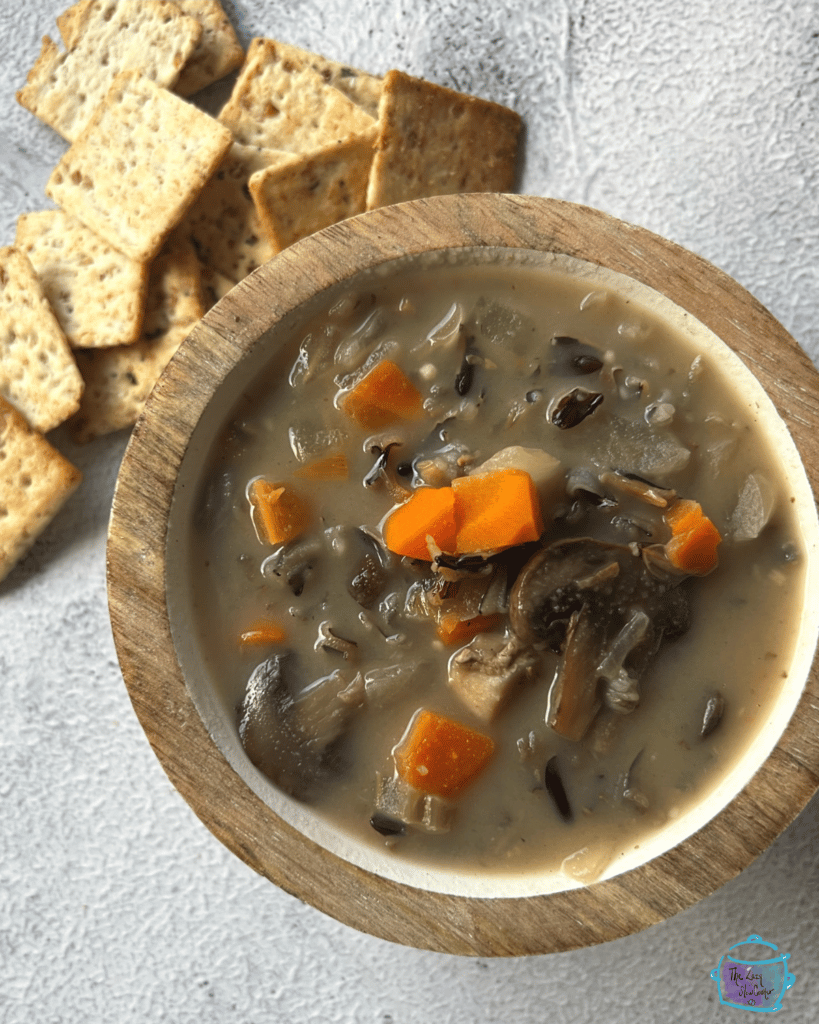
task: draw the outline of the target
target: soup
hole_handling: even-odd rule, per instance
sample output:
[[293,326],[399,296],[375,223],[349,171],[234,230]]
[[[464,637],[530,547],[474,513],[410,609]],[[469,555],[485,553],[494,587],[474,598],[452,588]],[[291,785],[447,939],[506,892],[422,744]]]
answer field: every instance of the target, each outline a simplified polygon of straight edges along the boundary
[[400,861],[486,872],[561,870],[580,882],[590,881],[709,793],[756,740],[788,672],[794,616],[804,589],[803,555],[788,493],[753,406],[709,351],[694,349],[685,331],[591,279],[516,262],[463,266],[439,264],[371,274],[349,293],[337,295],[298,329],[233,410],[212,452],[193,515],[190,573],[199,644],[250,762],[317,820]]

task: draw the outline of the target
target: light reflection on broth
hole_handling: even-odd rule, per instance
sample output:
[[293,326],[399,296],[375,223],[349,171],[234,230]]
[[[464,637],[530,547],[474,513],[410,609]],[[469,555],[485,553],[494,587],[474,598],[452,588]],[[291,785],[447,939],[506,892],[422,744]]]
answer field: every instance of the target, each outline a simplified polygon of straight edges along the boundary
[[[611,292],[570,276],[525,268],[440,266],[373,279],[317,315],[242,399],[214,452],[199,501],[192,568],[201,641],[251,757],[279,786],[363,844],[389,849],[395,858],[468,870],[535,872],[562,865],[577,880],[592,881],[612,860],[703,797],[753,742],[781,686],[791,656],[793,615],[803,587],[801,554],[789,498],[750,404],[669,326]],[[389,553],[383,543],[390,511],[423,488],[443,492],[480,475],[489,459],[492,471],[526,472],[536,493],[544,533],[486,557],[481,550],[440,551],[434,538],[423,561]],[[457,793],[426,792],[408,749],[412,724],[427,711],[492,741],[494,751]],[[668,565],[671,511],[680,500],[696,502],[721,536],[717,568],[703,576]],[[393,363],[420,395],[421,407],[376,399],[357,418],[348,400],[368,370]],[[270,544],[269,499],[281,489],[295,500],[281,520],[297,533],[287,544]],[[478,619],[489,628],[471,640],[459,623]],[[488,662],[504,667],[489,682],[473,674]],[[474,536],[498,536],[491,515]],[[548,548],[550,577],[535,561]],[[284,634],[264,638],[270,623]]]

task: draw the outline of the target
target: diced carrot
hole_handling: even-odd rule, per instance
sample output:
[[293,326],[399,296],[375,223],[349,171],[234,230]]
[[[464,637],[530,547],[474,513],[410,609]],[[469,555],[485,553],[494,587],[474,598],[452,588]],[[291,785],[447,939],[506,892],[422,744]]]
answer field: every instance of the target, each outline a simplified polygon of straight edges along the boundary
[[457,535],[455,553],[462,554],[497,550],[536,540],[541,536],[544,528],[537,491],[528,473],[515,469],[504,469],[457,478],[451,484],[455,495],[455,511]]
[[399,776],[410,785],[425,792],[445,797],[455,796],[485,768],[494,751],[494,741],[489,737],[477,732],[466,726],[425,709],[418,713],[405,740],[395,751],[395,761]]
[[243,645],[272,645],[284,643],[287,638],[287,633],[277,622],[267,619],[260,619],[251,624],[248,629],[240,634],[240,640]]
[[450,487],[438,488],[422,487],[415,490],[407,501],[393,510],[383,524],[383,537],[387,548],[395,553],[413,558],[431,561],[426,537],[431,535],[435,543],[442,551],[452,552],[455,548],[455,527],[454,494]]
[[688,499],[680,499],[672,505],[664,515],[665,521],[672,531],[672,536],[665,546],[666,553],[669,560],[675,567],[687,573],[700,576],[705,575],[714,569],[718,563],[717,547],[721,542],[721,535],[711,520],[703,514],[701,506],[695,501]]
[[417,419],[423,415],[423,403],[422,396],[410,379],[399,366],[390,360],[384,359],[377,363],[355,387],[340,399],[340,408],[362,427],[368,430],[375,430],[401,419]]
[[348,462],[344,453],[335,453],[303,465],[294,471],[295,476],[303,479],[322,480],[347,479],[349,474]]
[[296,538],[307,528],[311,521],[310,511],[304,500],[292,489],[282,484],[272,483],[261,478],[253,481],[249,490],[249,498],[251,505],[253,522],[260,540],[275,545],[286,543]]
[[445,645],[466,644],[479,633],[491,631],[506,620],[507,616],[501,613],[482,615],[478,615],[468,619],[462,619],[455,613],[447,613],[440,617],[436,627],[438,635]]

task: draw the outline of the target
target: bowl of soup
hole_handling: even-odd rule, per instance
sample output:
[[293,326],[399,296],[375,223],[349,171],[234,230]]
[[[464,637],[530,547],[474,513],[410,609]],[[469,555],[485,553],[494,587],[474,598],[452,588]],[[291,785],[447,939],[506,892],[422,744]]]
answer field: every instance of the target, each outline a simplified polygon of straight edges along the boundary
[[197,326],[160,381],[128,445],[113,505],[108,564],[112,623],[128,692],[164,769],[202,820],[232,851],[280,887],[354,927],[405,944],[464,955],[519,955],[569,949],[636,932],[698,901],[749,864],[793,820],[815,790],[818,602],[809,585],[819,561],[815,453],[819,377],[796,343],[759,303],[719,270],[662,238],[584,207],[534,197],[475,195],[422,200],[365,214],[295,244],[234,289]]

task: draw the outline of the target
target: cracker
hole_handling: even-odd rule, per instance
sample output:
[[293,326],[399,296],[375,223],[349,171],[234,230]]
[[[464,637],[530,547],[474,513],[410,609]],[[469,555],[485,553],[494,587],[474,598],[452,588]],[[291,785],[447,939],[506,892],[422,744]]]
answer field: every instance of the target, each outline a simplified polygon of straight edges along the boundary
[[135,72],[124,72],[118,75],[103,104],[99,107],[82,134],[65,153],[50,178],[45,191],[57,203],[130,258],[142,263],[151,260],[220,162],[231,143],[230,132],[211,117]]
[[374,125],[374,118],[337,88],[327,82],[323,74],[312,67],[306,59],[295,59],[291,54],[306,53],[268,39],[254,39],[249,48],[247,57],[230,98],[219,114],[219,120],[230,128],[237,142],[293,152],[308,152],[366,131]]
[[326,84],[340,91],[369,114],[373,119],[377,118],[383,79],[379,77],[281,41],[264,38],[254,38],[248,48],[246,68],[242,70],[243,86],[238,83],[233,96],[255,118],[263,117],[266,112],[265,95],[254,82],[255,77],[269,72],[269,67],[277,64],[288,72],[298,71],[309,68],[318,73]]
[[191,244],[175,235],[152,266],[142,339],[132,345],[108,349],[76,351],[77,363],[85,381],[85,390],[80,408],[69,424],[73,437],[81,443],[134,424],[162,371],[196,322],[204,315],[198,259]]
[[0,484],[0,581],[6,577],[14,564],[19,561],[83,479],[81,472],[51,446],[43,436],[31,427],[17,410],[0,396]]
[[166,0],[85,0],[62,14],[57,23],[68,48],[64,52],[47,36],[43,39],[41,53],[28,75],[26,84],[17,94],[18,102],[71,142],[78,138],[105,97],[117,74],[126,70],[137,70],[161,86],[170,87],[176,83],[183,66],[193,53],[204,29],[195,18],[184,15],[176,4]]
[[265,234],[276,253],[297,240],[341,220],[364,211],[367,186],[377,129],[374,125],[370,131],[353,137],[342,143],[296,157],[291,161],[255,173],[250,177],[249,187]]
[[40,280],[44,292],[70,345],[74,347],[106,347],[129,344],[137,340],[141,332],[149,265],[129,259],[73,217],[61,210],[45,210],[22,215],[18,218],[15,245],[29,257]]
[[184,96],[192,95],[241,66],[244,59],[244,51],[229,20],[226,15],[219,0],[174,0],[183,13],[198,20],[204,30],[196,48],[184,67],[174,88],[175,93]]
[[25,254],[11,246],[0,249],[0,394],[19,410],[36,430],[45,433],[69,417],[78,407],[83,385],[68,343],[44,294],[31,262]]
[[248,189],[248,182],[253,173],[276,164],[298,160],[294,155],[255,147],[233,144],[219,167],[208,182],[180,225],[179,230],[192,240],[201,264],[235,284],[269,259],[275,252],[265,235]]
[[517,142],[521,124],[521,116],[506,107],[415,78],[393,69],[385,77],[379,112],[379,132],[367,196],[367,209],[427,196],[468,192],[509,191],[514,187],[517,153]]

